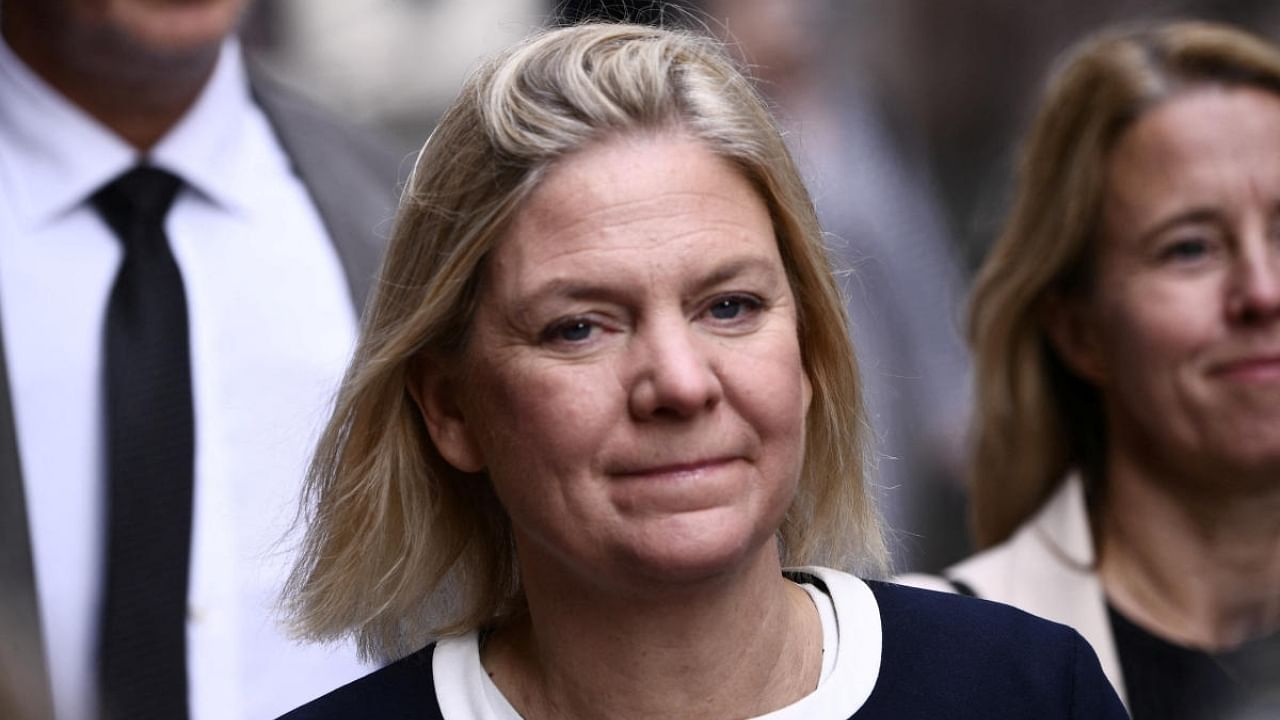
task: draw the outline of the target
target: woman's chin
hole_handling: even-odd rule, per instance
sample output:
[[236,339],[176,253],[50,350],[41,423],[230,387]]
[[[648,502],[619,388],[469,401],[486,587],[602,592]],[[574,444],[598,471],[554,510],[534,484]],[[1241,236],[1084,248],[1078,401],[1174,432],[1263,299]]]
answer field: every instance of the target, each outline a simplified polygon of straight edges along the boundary
[[743,528],[732,532],[720,527],[669,527],[666,532],[654,532],[641,542],[622,545],[613,553],[617,559],[615,564],[627,578],[634,580],[641,588],[666,589],[692,588],[702,584],[729,581],[754,568],[762,561],[778,565],[778,556],[772,532],[765,533]]

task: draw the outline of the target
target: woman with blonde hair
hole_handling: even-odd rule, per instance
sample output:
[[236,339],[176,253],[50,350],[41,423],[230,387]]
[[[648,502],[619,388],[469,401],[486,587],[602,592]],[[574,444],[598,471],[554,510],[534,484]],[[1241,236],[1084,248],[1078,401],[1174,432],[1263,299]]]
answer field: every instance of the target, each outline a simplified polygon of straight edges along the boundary
[[1088,638],[1135,718],[1222,718],[1255,711],[1275,717],[1280,661],[1280,268],[1280,49],[1242,31],[1206,23],[1181,22],[1101,33],[1073,49],[1055,72],[1025,145],[1013,214],[979,274],[972,300],[970,330],[976,365],[976,449],[971,470],[974,528],[981,553],[945,572],[946,579],[906,578],[913,584],[948,588],[1004,602],[1077,628]]
[[289,717],[597,718],[659,717],[878,718],[896,717],[1121,718],[1124,712],[1078,634],[1007,608],[860,579],[824,565],[878,575],[886,565],[878,521],[863,483],[864,420],[845,318],[809,197],[765,106],[713,42],[689,34],[629,25],[586,25],[543,32],[497,58],[473,76],[425,146],[400,208],[387,258],[354,360],[309,475],[308,534],[286,598],[301,635],[320,641],[353,634],[368,654],[398,661],[293,713]]

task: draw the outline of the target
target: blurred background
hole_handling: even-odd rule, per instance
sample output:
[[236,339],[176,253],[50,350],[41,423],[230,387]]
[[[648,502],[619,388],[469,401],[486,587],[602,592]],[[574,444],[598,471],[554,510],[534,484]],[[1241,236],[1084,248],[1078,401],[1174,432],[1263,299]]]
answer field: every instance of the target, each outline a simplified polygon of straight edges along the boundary
[[898,570],[938,570],[969,553],[962,473],[968,405],[968,370],[962,337],[964,298],[969,276],[998,232],[1008,199],[1017,144],[1054,58],[1069,45],[1105,24],[1175,17],[1219,20],[1280,40],[1280,3],[1272,0],[689,0],[662,3],[624,0],[258,0],[246,22],[245,43],[260,62],[295,90],[357,122],[383,127],[410,155],[422,143],[468,73],[486,56],[544,25],[595,16],[694,25],[722,37],[744,62],[775,109],[814,195],[844,285],[877,441],[876,482]]

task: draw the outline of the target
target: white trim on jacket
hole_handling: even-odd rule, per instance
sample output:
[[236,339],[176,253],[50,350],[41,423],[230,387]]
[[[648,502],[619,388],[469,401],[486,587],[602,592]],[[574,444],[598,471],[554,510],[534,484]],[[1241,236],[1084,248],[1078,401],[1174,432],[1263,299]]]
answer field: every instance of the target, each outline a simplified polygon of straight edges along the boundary
[[957,590],[948,580],[953,579],[966,584],[981,598],[1005,603],[1042,617],[1073,627],[1091,643],[1106,675],[1123,701],[1128,705],[1120,663],[1108,616],[1105,596],[1095,568],[1095,556],[1083,485],[1079,473],[1071,473],[1037,513],[1002,544],[986,550],[945,570],[942,576],[909,574],[897,578],[897,583],[953,593]]

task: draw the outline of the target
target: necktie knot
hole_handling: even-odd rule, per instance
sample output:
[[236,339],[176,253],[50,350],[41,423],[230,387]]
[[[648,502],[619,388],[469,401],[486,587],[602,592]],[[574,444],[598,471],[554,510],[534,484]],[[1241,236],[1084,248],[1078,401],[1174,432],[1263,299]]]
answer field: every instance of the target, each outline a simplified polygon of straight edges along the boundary
[[127,244],[131,244],[148,233],[149,228],[162,230],[164,219],[174,200],[182,182],[178,177],[164,170],[149,165],[138,165],[118,177],[97,191],[92,197],[92,203],[119,238]]

